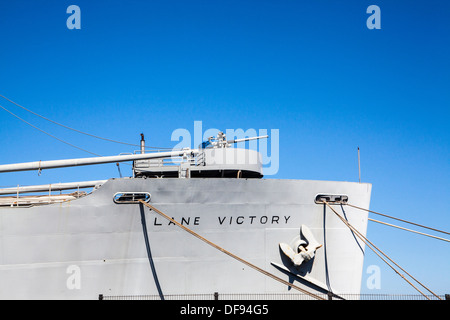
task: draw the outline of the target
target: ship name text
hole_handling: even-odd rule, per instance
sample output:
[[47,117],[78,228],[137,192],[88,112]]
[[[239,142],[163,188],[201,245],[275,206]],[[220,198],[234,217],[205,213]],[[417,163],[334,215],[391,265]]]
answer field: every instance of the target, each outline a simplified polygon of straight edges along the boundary
[[[292,216],[277,216],[279,215],[268,216],[264,215],[260,216],[218,216],[216,221],[219,226],[234,225],[277,225],[282,224],[287,225],[291,217]],[[172,217],[173,220],[177,221],[182,225],[189,226],[197,226],[201,224],[201,217],[196,216],[194,217],[183,217],[177,219]],[[171,221],[167,221],[159,217],[155,217],[153,222],[153,226],[173,225],[175,226],[175,223]]]

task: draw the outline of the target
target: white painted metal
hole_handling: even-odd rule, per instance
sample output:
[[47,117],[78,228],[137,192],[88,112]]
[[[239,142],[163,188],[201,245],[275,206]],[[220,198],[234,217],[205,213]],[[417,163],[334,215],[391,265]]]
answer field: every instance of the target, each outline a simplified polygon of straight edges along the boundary
[[237,143],[241,142],[254,140],[268,138],[268,135],[264,135],[266,136],[261,136],[245,138],[240,139],[228,140],[227,143],[229,144],[233,143]]
[[97,157],[73,159],[43,161],[39,161],[23,163],[14,164],[0,165],[0,172],[8,172],[32,170],[36,170],[56,168],[89,165],[109,163],[147,159],[165,158],[175,156],[181,156],[186,153],[196,152],[193,150],[181,150],[177,151],[163,152],[141,154]]
[[[120,295],[159,294],[158,287],[163,294],[236,293],[296,293],[279,283],[248,268],[219,251],[202,243],[196,238],[172,225],[144,207],[154,271],[150,265],[144,240],[140,204],[115,204],[112,199],[117,192],[147,192],[151,194],[151,204],[204,237],[242,258],[288,281],[290,277],[270,263],[277,263],[295,271],[292,263],[279,249],[279,242],[291,243],[299,237],[301,224],[307,225],[313,235],[325,247],[317,250],[313,259],[301,266],[300,275],[306,275],[322,283],[329,283],[336,292],[359,293],[361,283],[364,253],[364,244],[359,243],[345,225],[322,205],[313,202],[317,194],[347,194],[350,202],[362,207],[369,207],[371,185],[363,183],[300,180],[203,178],[181,179],[149,179],[124,178],[109,180],[89,195],[69,202],[24,208],[18,207],[0,207],[0,299],[97,299],[99,294]],[[352,208],[346,208],[346,217],[361,233],[365,234],[368,214]],[[311,291],[307,284],[294,283]]]
[[71,182],[67,183],[58,183],[41,185],[25,186],[21,186],[8,188],[4,188],[0,189],[0,195],[15,194],[19,193],[19,194],[36,192],[57,191],[75,189],[80,188],[89,188],[99,186],[106,182],[108,180],[98,180],[94,181]]

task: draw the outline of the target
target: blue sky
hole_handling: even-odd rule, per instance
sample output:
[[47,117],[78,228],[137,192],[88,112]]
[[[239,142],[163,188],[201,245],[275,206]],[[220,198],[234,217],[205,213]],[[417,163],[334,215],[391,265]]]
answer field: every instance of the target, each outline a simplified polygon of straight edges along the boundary
[[[445,200],[449,193],[450,23],[448,17],[450,5],[447,1],[238,1],[18,1],[0,2],[0,94],[36,112],[68,126],[100,136],[137,144],[143,131],[150,146],[171,147],[177,143],[170,140],[172,132],[179,127],[194,131],[194,121],[202,121],[203,129],[278,129],[280,134],[280,164],[278,173],[270,178],[358,181],[357,146],[361,148],[362,181],[373,183],[371,209],[450,231],[449,210]],[[447,274],[450,266],[449,244],[370,223],[368,237],[395,258],[408,271],[439,293],[449,293],[450,280]],[[0,109],[1,164],[31,161],[86,157],[90,155],[61,143],[22,123]],[[115,164],[73,169],[46,170],[39,176],[34,172],[1,174],[0,186],[103,179],[120,175]],[[110,155],[134,151],[132,147],[105,142],[74,133],[38,118],[1,99],[0,104],[47,132],[97,154]],[[365,284],[367,273],[363,277],[362,293],[416,293],[377,258],[367,251],[365,270],[372,264],[381,267],[381,288],[370,290]],[[74,3],[81,8],[81,30],[68,30],[66,8]],[[381,30],[368,30],[366,8],[373,3],[381,8]],[[122,174],[130,175],[130,167],[121,164]]]

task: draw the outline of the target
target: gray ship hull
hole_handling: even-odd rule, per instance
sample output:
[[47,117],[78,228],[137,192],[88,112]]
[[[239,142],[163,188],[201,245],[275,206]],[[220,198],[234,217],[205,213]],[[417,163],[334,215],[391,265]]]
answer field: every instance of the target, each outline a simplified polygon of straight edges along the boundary
[[[347,194],[349,203],[369,209],[371,185],[362,183],[294,180],[203,178],[179,179],[146,179],[125,178],[110,180],[87,196],[69,202],[22,208],[0,207],[0,299],[98,299],[99,295],[187,295],[220,293],[299,293],[294,290],[254,270],[206,244],[144,206],[137,204],[117,204],[112,199],[117,192],[147,192],[151,194],[150,204],[197,233],[236,255],[271,273],[311,292],[321,292],[320,288],[287,273],[276,265],[309,277],[336,293],[359,293],[363,269],[364,247],[330,209],[314,201],[317,194]],[[294,267],[279,248],[279,242],[290,243],[300,236],[300,225],[306,225],[323,246],[317,250],[314,258],[298,268]],[[344,206],[347,220],[365,236],[367,225],[367,213]],[[147,251],[141,217],[142,209],[145,215],[149,247]],[[336,210],[342,214],[341,206],[335,205]]]

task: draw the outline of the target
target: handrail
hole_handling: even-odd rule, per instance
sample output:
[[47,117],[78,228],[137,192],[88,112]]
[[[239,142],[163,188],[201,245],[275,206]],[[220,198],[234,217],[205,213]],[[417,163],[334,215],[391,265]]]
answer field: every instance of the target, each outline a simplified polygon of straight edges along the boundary
[[97,180],[95,181],[88,181],[76,182],[62,183],[48,184],[42,185],[24,186],[20,186],[0,189],[0,195],[18,194],[23,193],[46,192],[50,190],[54,191],[71,190],[69,189],[87,188],[94,187],[105,183],[108,180]]

